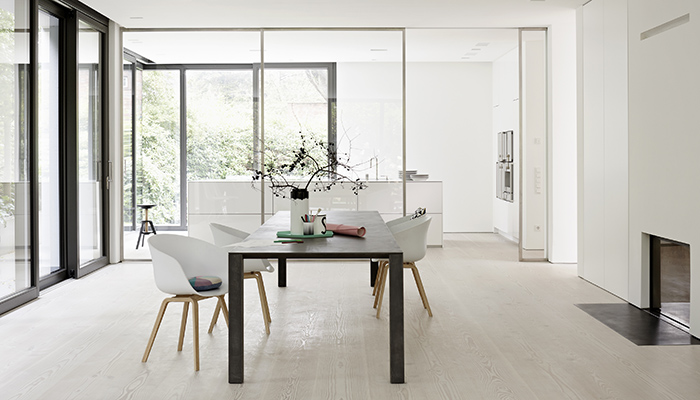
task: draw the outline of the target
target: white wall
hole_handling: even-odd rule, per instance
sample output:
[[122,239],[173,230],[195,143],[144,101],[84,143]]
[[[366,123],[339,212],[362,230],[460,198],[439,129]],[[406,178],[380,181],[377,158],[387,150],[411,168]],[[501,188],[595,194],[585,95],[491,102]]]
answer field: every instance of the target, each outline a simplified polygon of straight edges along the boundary
[[582,7],[583,39],[582,43],[583,99],[581,111],[583,120],[582,145],[579,155],[582,159],[582,178],[579,189],[582,193],[581,218],[583,223],[579,230],[582,240],[582,248],[579,252],[578,272],[581,277],[623,298],[628,298],[628,134],[627,37],[627,0],[595,0]]
[[541,259],[546,257],[546,224],[548,188],[547,179],[548,121],[546,88],[547,84],[547,49],[545,32],[536,31],[534,32],[522,32],[521,53],[521,90],[520,94],[521,114],[521,139],[520,148],[521,168],[520,172],[521,186],[521,227],[520,231],[521,257],[525,259]]
[[[513,130],[513,151],[515,158],[513,176],[513,202],[504,201],[493,196],[493,218],[494,228],[502,235],[512,240],[517,241],[519,237],[519,198],[520,194],[519,181],[519,87],[518,79],[519,75],[519,50],[517,47],[493,62],[493,114],[492,145],[496,150],[497,142],[497,132]],[[497,162],[497,155],[494,149],[493,153],[492,166]],[[493,168],[493,181],[496,182],[495,168]]]
[[[582,181],[582,233],[580,275],[642,308],[650,306],[648,234],[659,236],[690,244],[691,255],[691,334],[700,335],[700,265],[700,259],[694,254],[700,246],[700,214],[697,210],[700,187],[696,186],[700,160],[696,154],[700,144],[700,136],[694,133],[698,122],[700,75],[696,72],[700,57],[700,26],[693,20],[644,39],[640,34],[686,14],[700,15],[700,3],[693,0],[676,0],[663,3],[655,0],[593,0],[580,11],[584,37],[582,41],[583,62],[582,85],[584,89],[582,138]],[[624,229],[624,211],[628,211],[628,227]],[[623,118],[627,101],[628,119]],[[627,208],[625,208],[625,186],[627,186]],[[627,255],[622,249],[627,242]]]
[[[697,133],[700,105],[700,75],[697,70],[700,63],[700,3],[696,0],[678,0],[661,2],[656,0],[633,0],[628,4],[629,38],[629,198],[629,238],[630,242],[629,301],[644,308],[649,305],[649,283],[648,256],[644,244],[644,234],[653,234],[690,244],[691,280],[691,334],[700,335],[700,257],[695,256],[700,246],[699,178],[700,159],[697,155],[700,148],[700,137]],[[690,22],[641,41],[640,33],[687,14],[691,14]]]
[[492,63],[407,63],[407,136],[406,155],[407,169],[415,169],[430,174],[430,179],[443,181],[444,205],[443,211],[445,232],[493,232],[492,210],[495,185],[493,178],[493,153],[492,104]]
[[576,34],[576,14],[574,10],[564,10],[550,23],[548,39],[550,48],[550,108],[549,112],[550,136],[548,140],[549,162],[548,173],[549,210],[548,219],[548,257],[551,262],[560,263],[573,263],[577,261],[577,117],[577,95]]

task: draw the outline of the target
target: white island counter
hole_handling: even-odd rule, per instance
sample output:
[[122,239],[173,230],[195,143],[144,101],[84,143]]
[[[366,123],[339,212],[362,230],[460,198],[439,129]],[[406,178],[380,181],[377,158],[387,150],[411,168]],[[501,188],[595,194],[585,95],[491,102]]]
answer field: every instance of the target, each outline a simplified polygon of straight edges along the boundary
[[[250,181],[222,180],[188,181],[188,234],[211,242],[212,237],[209,227],[209,222],[216,222],[251,232],[261,225],[261,192]],[[377,210],[386,221],[402,216],[402,181],[368,181],[366,189],[360,191],[355,196],[349,188],[336,185],[328,192],[311,192],[309,198],[310,210]],[[406,181],[406,210],[409,214],[420,207],[425,208],[432,219],[428,235],[428,246],[441,248],[443,220],[442,181]],[[289,200],[273,196],[268,188],[265,188],[265,220],[278,211],[289,209]]]

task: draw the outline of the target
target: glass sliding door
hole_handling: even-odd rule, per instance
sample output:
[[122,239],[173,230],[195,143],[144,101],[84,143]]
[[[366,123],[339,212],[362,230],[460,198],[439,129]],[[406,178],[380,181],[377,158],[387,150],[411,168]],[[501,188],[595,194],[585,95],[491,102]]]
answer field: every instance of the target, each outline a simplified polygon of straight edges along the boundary
[[[102,141],[102,107],[101,96],[102,76],[101,49],[102,34],[83,21],[79,21],[78,46],[79,61],[78,68],[78,179],[79,241],[80,245],[79,256],[79,265],[83,267],[105,256],[103,234],[103,195],[104,191]],[[106,260],[102,260],[102,265],[106,264]]]
[[[181,70],[158,69],[143,71],[141,114],[137,128],[135,156],[136,160],[136,204],[152,204],[156,206],[149,210],[149,218],[156,226],[179,228],[181,224],[181,117],[180,110]],[[137,214],[136,218],[140,221],[142,217]]]
[[38,219],[39,273],[42,278],[62,270],[61,259],[60,198],[59,183],[59,129],[61,122],[59,112],[60,30],[60,19],[40,9],[39,13],[38,40],[38,129],[37,135],[38,177]]
[[123,66],[122,90],[123,94],[123,102],[122,106],[123,112],[123,157],[123,168],[122,172],[123,176],[123,228],[130,231],[135,229],[135,221],[134,214],[135,208],[133,186],[133,163],[134,159],[133,154],[134,114],[133,106],[134,86],[134,79],[135,63],[130,61],[125,60]]
[[[32,279],[30,253],[29,162],[28,122],[29,70],[29,38],[28,1],[0,2],[0,302],[17,295],[32,286]],[[0,308],[0,313],[4,312],[4,308]]]

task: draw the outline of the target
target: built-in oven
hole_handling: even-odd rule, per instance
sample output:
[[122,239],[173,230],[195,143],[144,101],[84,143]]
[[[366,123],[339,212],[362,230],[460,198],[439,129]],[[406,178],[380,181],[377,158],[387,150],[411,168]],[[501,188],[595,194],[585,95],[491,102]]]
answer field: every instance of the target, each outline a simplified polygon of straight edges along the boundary
[[513,202],[514,157],[513,156],[513,131],[504,131],[498,133],[498,160],[496,163],[496,197],[504,201]]

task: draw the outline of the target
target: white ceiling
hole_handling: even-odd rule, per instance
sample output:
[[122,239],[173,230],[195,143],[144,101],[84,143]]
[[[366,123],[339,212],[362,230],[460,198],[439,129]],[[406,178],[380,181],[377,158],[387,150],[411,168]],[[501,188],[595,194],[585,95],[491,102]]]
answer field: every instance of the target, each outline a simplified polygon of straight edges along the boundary
[[[273,31],[265,33],[265,63],[286,62],[400,62],[402,58],[402,35],[400,31]],[[260,63],[260,32],[197,32],[187,31],[183,32],[124,32],[124,47],[159,64],[202,63],[210,64],[225,63]],[[491,62],[517,46],[517,29],[413,29],[406,32],[406,57],[408,62]]]
[[83,2],[126,28],[243,27],[424,27],[514,27],[549,25],[554,14],[573,10],[588,0],[334,0],[107,0],[83,0]]
[[[177,28],[351,28],[388,28],[395,27],[418,28],[407,30],[407,61],[447,61],[478,62],[492,61],[517,46],[517,32],[512,29],[449,29],[454,28],[510,28],[534,26],[547,26],[561,13],[569,13],[588,0],[296,0],[82,0],[86,4],[128,29]],[[265,62],[386,61],[399,61],[401,57],[401,35],[397,32],[349,32],[266,31],[265,36]],[[243,63],[258,62],[260,58],[260,37],[258,32],[125,32],[124,46],[158,63]]]

